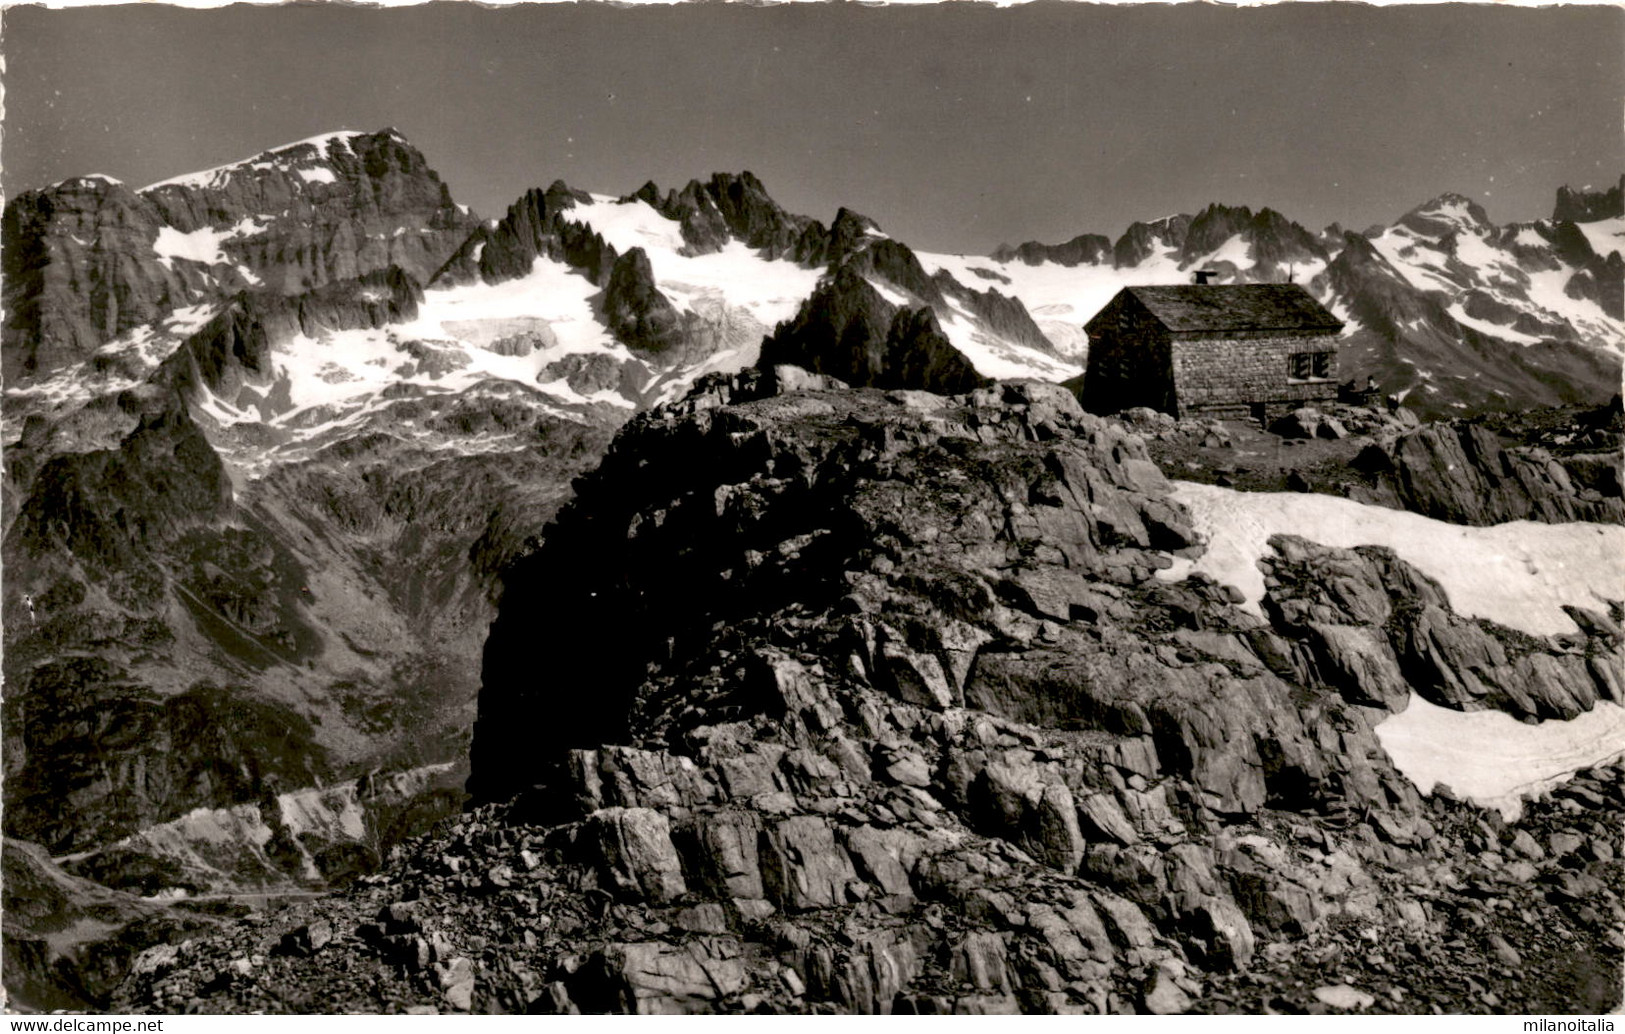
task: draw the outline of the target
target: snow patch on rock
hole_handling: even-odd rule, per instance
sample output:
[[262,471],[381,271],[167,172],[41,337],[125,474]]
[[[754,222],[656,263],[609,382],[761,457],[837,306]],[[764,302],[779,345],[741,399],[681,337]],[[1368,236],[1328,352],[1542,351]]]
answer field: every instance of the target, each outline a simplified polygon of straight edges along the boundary
[[1160,576],[1174,581],[1198,570],[1242,591],[1247,609],[1262,615],[1260,604],[1266,590],[1260,560],[1271,552],[1267,539],[1276,534],[1293,534],[1330,547],[1384,546],[1442,585],[1456,613],[1493,621],[1537,636],[1579,631],[1562,608],[1563,603],[1597,609],[1606,600],[1625,600],[1625,528],[1584,522],[1559,525],[1519,521],[1484,528],[1456,525],[1415,514],[1318,494],[1244,492],[1213,486],[1175,481],[1172,496],[1190,510],[1196,530],[1208,539],[1208,550],[1195,561],[1179,559]]
[[292,150],[313,145],[324,156],[334,147],[347,147],[350,139],[368,134],[356,131],[341,131],[323,134],[278,146],[253,156],[209,169],[189,173],[150,184],[140,189],[138,194],[171,186],[188,188],[215,189],[224,185],[233,174],[253,168],[271,168],[277,163],[274,159]]
[[227,241],[245,238],[264,232],[270,223],[263,225],[253,217],[245,217],[232,226],[224,228],[203,227],[185,234],[169,226],[161,227],[153,244],[153,249],[161,263],[171,268],[174,260],[178,259],[208,265],[226,264],[231,261],[221,247]]
[[1412,693],[1406,710],[1377,724],[1373,730],[1397,769],[1426,794],[1443,784],[1457,795],[1501,811],[1509,821],[1520,815],[1522,799],[1561,783],[1581,769],[1625,756],[1625,708],[1604,700],[1577,718],[1526,724],[1498,710],[1462,712],[1435,705]]

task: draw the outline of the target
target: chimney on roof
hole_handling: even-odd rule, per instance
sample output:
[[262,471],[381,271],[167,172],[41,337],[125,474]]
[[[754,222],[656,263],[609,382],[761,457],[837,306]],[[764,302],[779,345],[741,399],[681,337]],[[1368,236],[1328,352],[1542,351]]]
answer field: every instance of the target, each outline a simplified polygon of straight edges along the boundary
[[1194,274],[1194,283],[1198,285],[1205,285],[1209,284],[1211,278],[1218,275],[1217,271],[1211,270],[1197,270]]

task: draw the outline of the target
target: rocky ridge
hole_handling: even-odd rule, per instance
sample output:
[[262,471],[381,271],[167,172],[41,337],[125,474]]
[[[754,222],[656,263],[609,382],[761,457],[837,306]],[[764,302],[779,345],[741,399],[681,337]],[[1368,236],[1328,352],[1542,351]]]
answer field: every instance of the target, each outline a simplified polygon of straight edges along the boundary
[[[1559,856],[1441,790],[1426,798],[1393,768],[1372,730],[1400,706],[1377,643],[1429,641],[1423,652],[1397,660],[1411,678],[1426,664],[1451,706],[1515,706],[1508,693],[1450,697],[1449,679],[1515,684],[1520,665],[1560,666],[1593,652],[1618,658],[1620,605],[1569,640],[1531,638],[1454,616],[1436,586],[1386,550],[1337,551],[1279,538],[1264,620],[1238,608],[1234,592],[1205,578],[1159,579],[1168,555],[1201,549],[1141,442],[1051,385],[1011,382],[950,398],[911,392],[814,390],[764,396],[761,381],[743,377],[634,419],[534,553],[514,567],[486,652],[470,789],[488,805],[399,854],[389,869],[336,900],[143,958],[117,1003],[141,1011],[295,1010],[316,998],[340,1010],[587,1011],[1123,1012],[1326,1005],[1299,981],[1306,970],[1361,983],[1341,1007],[1402,1010],[1429,986],[1456,988],[1464,959],[1501,942],[1443,932],[1452,916],[1474,913],[1511,951],[1552,952],[1529,932],[1539,919],[1617,983],[1619,898],[1617,769],[1558,790]],[[1541,859],[1549,895],[1496,881],[1509,905],[1478,906],[1464,878],[1497,881],[1464,847],[1485,840]],[[1454,1008],[1560,1009],[1553,985],[1479,976],[1480,997],[1430,998]],[[1482,636],[1517,642],[1500,656],[1448,646]],[[1589,674],[1592,699],[1620,700],[1619,686]],[[1384,630],[1353,649],[1334,627]]]

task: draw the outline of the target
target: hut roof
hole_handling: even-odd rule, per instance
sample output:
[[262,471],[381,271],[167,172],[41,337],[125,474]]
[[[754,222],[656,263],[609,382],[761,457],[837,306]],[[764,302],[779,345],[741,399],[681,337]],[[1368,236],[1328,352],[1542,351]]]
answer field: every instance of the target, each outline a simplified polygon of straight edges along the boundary
[[1343,324],[1299,284],[1244,284],[1240,285],[1195,285],[1134,286],[1124,288],[1173,333],[1213,331],[1269,330],[1340,330]]

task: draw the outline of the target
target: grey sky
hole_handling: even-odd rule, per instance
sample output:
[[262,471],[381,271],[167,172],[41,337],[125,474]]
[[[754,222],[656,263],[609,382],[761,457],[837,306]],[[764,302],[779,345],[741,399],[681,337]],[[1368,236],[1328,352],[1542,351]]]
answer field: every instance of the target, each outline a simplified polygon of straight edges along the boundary
[[1220,202],[1273,206],[1314,229],[1336,219],[1353,229],[1389,219],[1445,190],[1472,195],[1499,221],[1547,216],[1558,185],[1611,184],[1625,168],[1620,105],[1625,93],[1625,11],[1609,7],[1518,9],[1464,5],[1417,7],[1305,4],[1243,9],[1196,5],[1132,7],[1043,2],[1004,10],[967,4],[891,7],[840,5],[618,7],[565,4],[493,9],[454,3],[388,10],[324,5],[186,10],[148,5],[61,10],[10,7],[0,23],[6,57],[3,183],[7,194],[87,171],[109,174],[136,186],[331,129],[397,127],[423,150],[460,200],[493,216],[527,188],[561,178],[582,189],[623,194],[651,178],[665,188],[720,170],[754,170],[785,207],[826,220],[843,204],[876,218],[890,233],[922,249],[984,252],[1002,241],[1061,240],[1083,231],[1118,235],[1128,223]]

